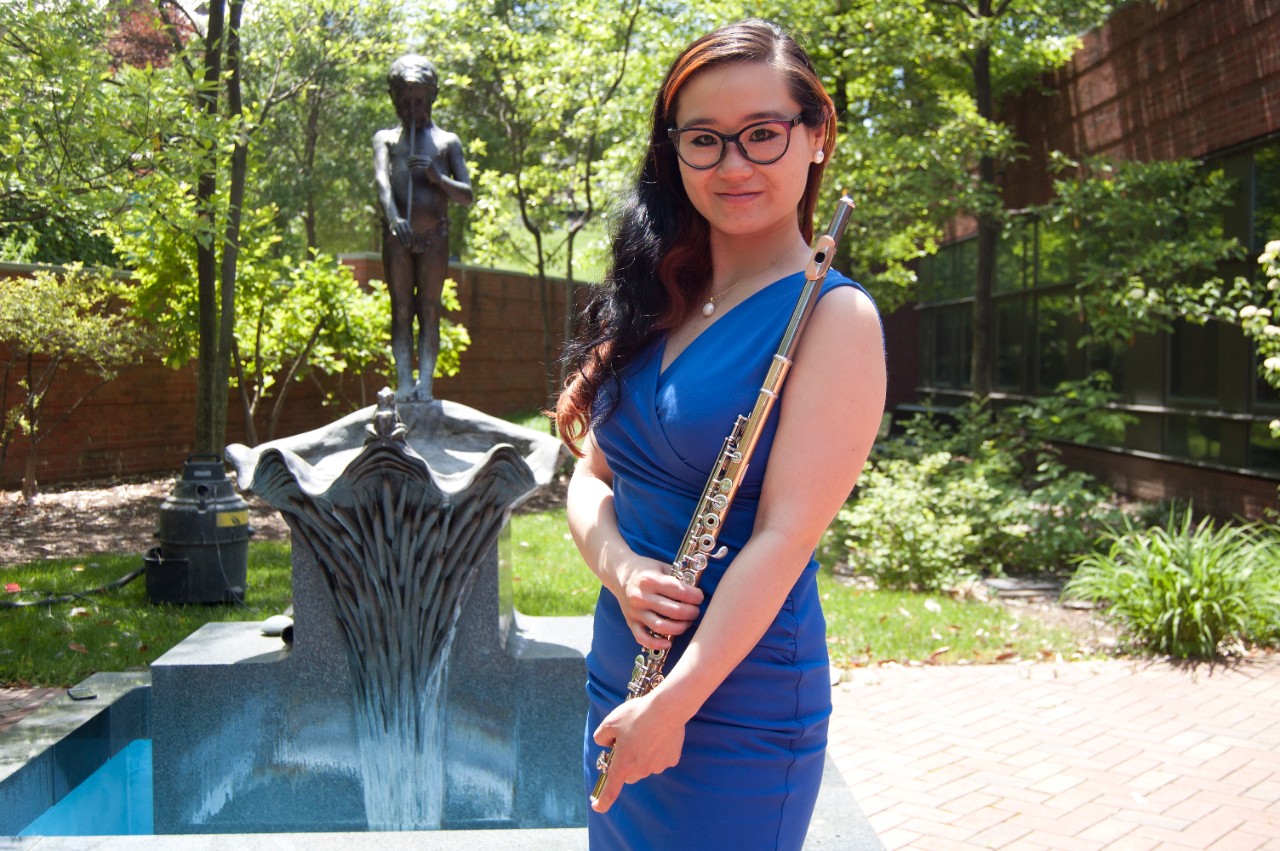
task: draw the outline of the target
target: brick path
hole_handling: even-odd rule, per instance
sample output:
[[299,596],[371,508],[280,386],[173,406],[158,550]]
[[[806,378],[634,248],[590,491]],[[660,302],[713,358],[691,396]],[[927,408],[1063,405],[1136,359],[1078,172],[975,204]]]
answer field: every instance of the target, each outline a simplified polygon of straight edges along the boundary
[[833,757],[887,849],[1141,849],[1280,849],[1280,656],[1233,668],[1185,670],[1163,663],[1113,661],[1049,665],[867,669],[853,671],[836,690],[831,740]]
[[[861,669],[846,673],[849,680],[836,688],[831,737],[832,756],[887,849],[993,849],[1068,849],[1280,851],[1280,656],[1232,668],[1182,670],[1167,664],[1118,661],[1048,665]],[[61,689],[0,690],[0,732],[6,727]]]

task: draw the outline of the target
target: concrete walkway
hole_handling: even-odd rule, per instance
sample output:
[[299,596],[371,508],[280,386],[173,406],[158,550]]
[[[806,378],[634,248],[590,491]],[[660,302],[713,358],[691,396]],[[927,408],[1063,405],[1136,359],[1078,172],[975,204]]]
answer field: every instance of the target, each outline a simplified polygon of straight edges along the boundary
[[858,669],[836,688],[831,747],[836,764],[887,849],[1202,849],[1280,849],[1280,656],[1227,668],[1186,670],[1164,663],[1114,661],[1041,665]]
[[[857,669],[835,690],[831,745],[833,759],[886,847],[891,849],[1179,849],[1280,850],[1280,657],[1268,657],[1230,668],[1181,669],[1170,664],[1120,661],[1029,665]],[[0,731],[57,690],[0,691]]]

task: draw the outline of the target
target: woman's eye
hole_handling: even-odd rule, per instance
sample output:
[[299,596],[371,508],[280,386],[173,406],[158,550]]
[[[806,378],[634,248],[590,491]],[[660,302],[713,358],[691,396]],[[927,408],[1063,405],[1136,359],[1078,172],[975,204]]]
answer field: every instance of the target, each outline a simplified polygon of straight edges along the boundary
[[713,134],[702,132],[704,133],[687,133],[687,143],[695,147],[714,147],[719,145],[719,138]]
[[748,142],[768,142],[780,135],[778,131],[772,127],[767,125],[758,127],[752,129],[747,138]]

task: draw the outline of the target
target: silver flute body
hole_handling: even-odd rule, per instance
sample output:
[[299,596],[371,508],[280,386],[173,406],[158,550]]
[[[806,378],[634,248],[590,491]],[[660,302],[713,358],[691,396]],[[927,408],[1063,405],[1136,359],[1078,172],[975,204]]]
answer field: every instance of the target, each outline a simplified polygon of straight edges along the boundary
[[[709,560],[723,558],[728,549],[717,544],[722,525],[748,467],[762,428],[768,417],[789,371],[803,330],[818,300],[819,293],[854,205],[851,199],[843,195],[828,230],[814,239],[804,273],[806,279],[751,412],[738,416],[714,464],[676,557],[669,572],[688,586],[697,586]],[[668,649],[645,649],[636,658],[630,682],[627,687],[627,701],[645,695],[662,682]],[[591,797],[598,798],[605,786],[614,751],[610,747],[599,755],[596,765],[599,772]],[[672,636],[659,636],[669,641]]]

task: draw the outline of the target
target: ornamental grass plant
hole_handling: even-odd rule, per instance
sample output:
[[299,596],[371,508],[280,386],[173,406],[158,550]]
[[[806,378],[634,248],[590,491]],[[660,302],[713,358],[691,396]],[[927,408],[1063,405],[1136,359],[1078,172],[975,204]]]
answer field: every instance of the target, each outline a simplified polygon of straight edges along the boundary
[[1102,548],[1076,559],[1077,569],[1064,591],[1064,596],[1096,602],[1121,629],[1123,638],[1133,650],[1188,660],[1240,655],[1247,646],[1278,646],[1280,635],[1280,530],[1273,524],[1217,525],[1208,517],[1194,524],[1190,508],[1171,512],[1167,525],[1143,529],[1130,522],[1103,535]]

